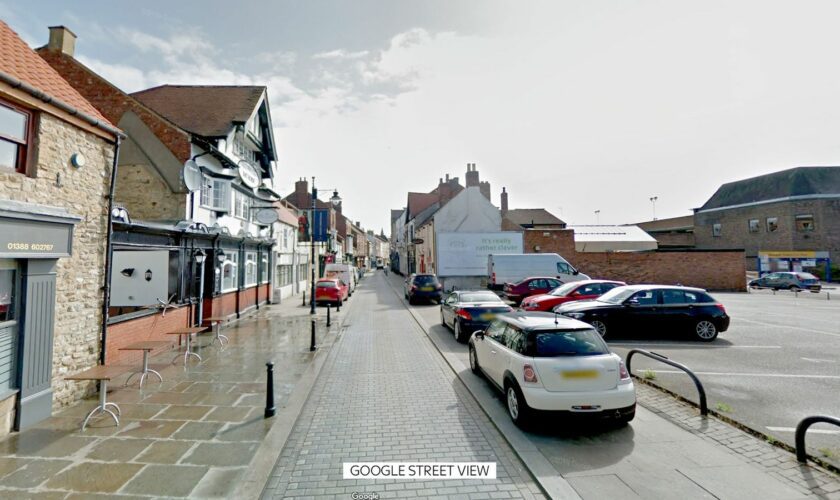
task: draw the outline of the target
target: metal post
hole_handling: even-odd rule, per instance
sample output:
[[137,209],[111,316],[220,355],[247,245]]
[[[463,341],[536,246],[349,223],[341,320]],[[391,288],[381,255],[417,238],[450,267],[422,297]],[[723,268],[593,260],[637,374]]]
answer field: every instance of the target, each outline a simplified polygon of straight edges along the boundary
[[305,306],[306,306],[306,290],[303,290],[303,298],[302,305]]
[[198,326],[201,326],[203,323],[203,303],[204,273],[204,269],[206,257],[205,258],[201,261],[199,273],[200,273],[199,286],[199,293],[198,316]]
[[331,307],[329,303],[327,305],[327,324],[326,322],[327,327],[330,327],[331,325],[331,317],[330,313]]
[[273,362],[266,362],[267,372],[266,404],[264,415],[265,419],[274,416],[276,411],[275,406],[274,399],[273,376]]
[[310,349],[309,347],[310,352],[315,351],[316,349],[316,323],[315,319],[311,319],[311,336]]
[[337,302],[336,308],[336,312],[340,312],[340,308],[341,302],[340,300],[339,302]]
[[314,227],[314,215],[316,207],[316,203],[317,191],[314,184],[314,175],[312,178],[312,200],[309,221],[310,235],[311,257],[312,267],[311,272],[310,295],[310,314],[315,314],[315,303],[314,299],[315,293],[315,262]]

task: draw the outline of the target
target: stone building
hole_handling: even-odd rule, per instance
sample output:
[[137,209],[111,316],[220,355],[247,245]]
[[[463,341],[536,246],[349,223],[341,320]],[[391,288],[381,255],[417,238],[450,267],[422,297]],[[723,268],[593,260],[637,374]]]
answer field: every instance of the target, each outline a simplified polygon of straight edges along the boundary
[[[63,376],[95,366],[100,361],[109,201],[109,190],[120,131],[28,46],[7,25],[0,20],[0,434],[25,428],[49,416],[54,408],[66,405],[84,396],[94,385],[63,381]],[[55,40],[72,51],[73,39]]]
[[722,185],[702,207],[695,209],[693,233],[697,249],[744,248],[748,270],[757,270],[762,254],[766,262],[770,254],[777,262],[767,262],[763,269],[767,270],[768,265],[779,266],[772,270],[784,270],[808,267],[807,263],[817,264],[814,259],[825,255],[835,262],[840,258],[840,167],[799,167]]

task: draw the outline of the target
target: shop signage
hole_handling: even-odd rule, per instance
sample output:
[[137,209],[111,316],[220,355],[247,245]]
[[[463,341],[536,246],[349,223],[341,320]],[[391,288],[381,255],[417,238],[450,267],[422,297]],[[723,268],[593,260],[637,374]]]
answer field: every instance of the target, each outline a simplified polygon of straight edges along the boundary
[[241,161],[238,165],[238,173],[240,178],[245,185],[251,188],[255,188],[259,186],[261,182],[261,178],[254,166],[247,162]]
[[786,258],[790,259],[805,258],[813,258],[817,257],[816,251],[759,251],[759,257],[776,258]]
[[73,225],[0,218],[0,257],[23,258],[54,258],[70,256]]

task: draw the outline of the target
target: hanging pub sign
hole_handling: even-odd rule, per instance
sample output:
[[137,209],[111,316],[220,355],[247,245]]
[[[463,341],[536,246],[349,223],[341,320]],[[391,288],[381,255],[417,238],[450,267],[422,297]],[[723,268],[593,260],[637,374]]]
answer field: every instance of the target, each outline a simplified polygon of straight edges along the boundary
[[261,183],[261,178],[255,167],[246,161],[239,161],[237,170],[240,178],[243,184],[251,188],[257,188]]

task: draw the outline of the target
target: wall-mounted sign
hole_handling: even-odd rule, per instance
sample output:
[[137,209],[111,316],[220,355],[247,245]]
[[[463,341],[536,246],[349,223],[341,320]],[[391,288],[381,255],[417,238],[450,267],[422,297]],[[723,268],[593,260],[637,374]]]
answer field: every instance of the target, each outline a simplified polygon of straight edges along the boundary
[[111,285],[111,306],[149,306],[159,304],[158,299],[167,302],[169,281],[169,252],[165,250],[161,251],[127,251],[119,250],[113,252],[113,271]]
[[0,218],[0,257],[15,258],[50,258],[65,257],[70,255],[73,230],[73,226],[69,224],[58,224],[25,220]]
[[272,224],[278,220],[279,216],[276,210],[272,208],[265,208],[258,211],[257,212],[255,217],[257,222],[262,225],[268,225]]
[[261,182],[261,177],[254,166],[245,161],[240,161],[238,165],[238,173],[240,178],[245,185],[251,188],[255,188],[259,186]]

